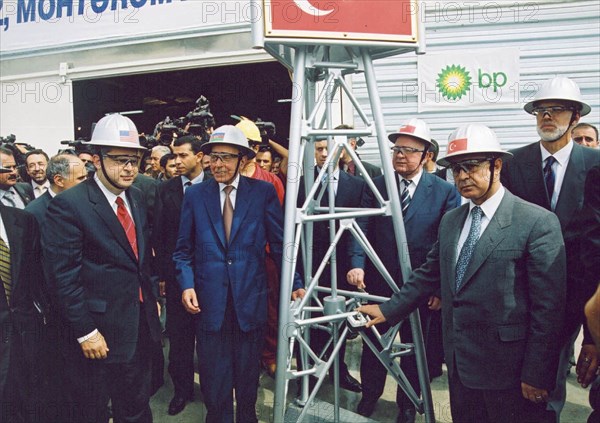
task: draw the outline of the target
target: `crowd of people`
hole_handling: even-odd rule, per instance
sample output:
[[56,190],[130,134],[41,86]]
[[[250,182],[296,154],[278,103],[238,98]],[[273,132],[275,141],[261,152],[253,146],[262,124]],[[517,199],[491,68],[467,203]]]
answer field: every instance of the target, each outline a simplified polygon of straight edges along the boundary
[[[0,346],[0,421],[38,422],[152,422],[149,399],[163,383],[163,337],[169,337],[168,370],[174,389],[167,413],[178,415],[194,397],[195,353],[207,422],[255,422],[260,368],[273,376],[276,370],[279,292],[283,245],[283,209],[288,163],[288,153],[263,126],[241,116],[237,125],[209,126],[205,134],[163,126],[155,144],[150,146],[129,118],[115,113],[99,119],[89,141],[78,142],[50,157],[45,151],[14,142],[0,145],[0,327],[3,342]],[[504,151],[492,129],[480,124],[461,125],[450,135],[443,159],[425,121],[414,117],[388,136],[401,216],[360,217],[356,220],[374,250],[366,252],[348,232],[339,240],[335,262],[338,287],[392,298],[387,302],[359,307],[381,331],[399,322],[402,342],[413,342],[407,315],[419,308],[430,378],[442,376],[442,362],[447,365],[452,417],[455,422],[557,422],[563,407],[574,342],[583,325],[584,341],[574,366],[580,385],[599,392],[600,295],[597,291],[600,259],[600,156],[597,127],[579,120],[590,112],[574,80],[558,76],[546,82],[524,111],[534,116],[540,141],[515,150]],[[314,199],[326,208],[333,197],[337,208],[379,208],[378,198],[364,179],[371,179],[384,200],[391,199],[381,168],[353,157],[363,141],[349,136],[347,149],[328,171],[327,181],[317,178],[330,155],[327,140],[313,139],[315,155],[314,181],[328,191]],[[385,385],[386,369],[364,343],[358,381],[344,363],[345,347],[340,349],[340,388],[362,393],[355,412],[372,416]],[[316,273],[330,246],[330,221],[314,223],[311,269],[296,269],[291,300],[304,297],[304,272]],[[393,224],[396,219],[403,221],[412,272],[407,279],[400,264]],[[397,391],[398,422],[415,422],[416,407],[401,388]],[[401,359],[401,367],[417,395],[421,389],[414,355]],[[324,359],[329,332],[313,329],[310,346]],[[330,262],[326,263],[318,284],[330,287]],[[306,203],[304,178],[300,184],[298,207]],[[600,412],[597,393],[592,408],[591,422]],[[372,255],[378,256],[387,271],[382,273]]]

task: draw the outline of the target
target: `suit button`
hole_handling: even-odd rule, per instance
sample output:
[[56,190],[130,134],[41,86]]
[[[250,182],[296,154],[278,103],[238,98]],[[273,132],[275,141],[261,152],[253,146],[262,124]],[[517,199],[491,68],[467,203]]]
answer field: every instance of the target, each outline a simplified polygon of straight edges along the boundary
[[228,259],[227,262],[228,265],[232,265],[233,261],[234,260]]

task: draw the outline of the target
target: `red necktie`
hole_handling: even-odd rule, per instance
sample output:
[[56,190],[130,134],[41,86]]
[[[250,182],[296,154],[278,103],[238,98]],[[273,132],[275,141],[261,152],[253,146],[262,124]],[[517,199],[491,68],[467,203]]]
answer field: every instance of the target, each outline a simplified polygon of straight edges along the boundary
[[356,170],[355,163],[352,161],[348,163],[348,167],[347,172],[352,175],[354,176],[356,174]]
[[[117,205],[117,215],[118,219],[122,226],[124,230],[130,245],[135,255],[136,259],[139,259],[138,254],[137,242],[136,235],[136,231],[134,222],[127,210],[124,203],[123,199],[121,197],[117,197],[116,201]],[[141,289],[140,287],[139,295],[140,301],[143,302],[143,298]]]

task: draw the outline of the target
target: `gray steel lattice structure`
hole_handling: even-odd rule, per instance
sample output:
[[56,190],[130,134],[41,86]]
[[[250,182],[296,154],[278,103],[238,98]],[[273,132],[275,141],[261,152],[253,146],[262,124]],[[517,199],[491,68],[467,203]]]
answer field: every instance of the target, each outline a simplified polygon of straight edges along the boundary
[[[359,217],[389,215],[394,216],[393,226],[403,278],[407,278],[411,271],[399,197],[393,196],[385,201],[369,177],[365,181],[380,203],[379,209],[365,209],[335,207],[334,190],[326,190],[329,182],[325,176],[332,173],[342,151],[350,155],[363,174],[367,174],[356,154],[347,142],[347,136],[376,135],[388,192],[396,192],[393,167],[389,158],[390,145],[387,141],[372,59],[420,49],[422,45],[369,46],[363,42],[324,42],[313,40],[265,40],[260,18],[253,23],[255,46],[264,48],[293,72],[293,91],[285,212],[284,241],[285,248],[281,279],[277,365],[274,416],[274,422],[286,421],[287,390],[290,379],[303,378],[301,394],[296,403],[305,406],[296,419],[299,423],[306,420],[309,408],[329,371],[333,368],[334,382],[333,421],[340,421],[338,353],[349,332],[345,321],[356,314],[353,310],[363,301],[383,302],[388,299],[359,292],[338,289],[338,278],[347,276],[336,274],[336,246],[344,232],[349,231],[363,248],[394,292],[399,289],[354,219]],[[409,317],[414,340],[412,344],[396,343],[399,324],[382,334],[375,328],[371,328],[379,342],[374,343],[361,331],[362,340],[377,356],[415,405],[418,412],[424,413],[427,422],[435,421],[418,310]],[[349,98],[365,128],[349,130],[333,130],[332,101],[337,90],[342,90]],[[312,252],[314,222],[329,220],[330,247],[314,272]],[[344,77],[357,72],[364,72],[370,100],[372,120],[360,106]],[[401,370],[397,358],[415,353],[422,394],[419,398]],[[318,181],[325,179],[324,184],[315,184],[313,179],[314,157],[314,140],[326,138],[328,142],[328,159],[317,177]],[[293,277],[300,253],[302,258],[306,297],[290,304]],[[332,335],[323,351],[313,351],[310,342],[310,328],[326,331]],[[329,261],[331,287],[319,286],[319,280]],[[296,207],[302,176],[307,199],[301,207]],[[327,191],[329,207],[319,207],[321,198]],[[309,388],[309,376],[318,378],[313,388]],[[323,354],[331,344],[334,349],[327,359]],[[317,96],[318,82],[323,82],[323,88]],[[293,369],[295,349],[299,351]]]

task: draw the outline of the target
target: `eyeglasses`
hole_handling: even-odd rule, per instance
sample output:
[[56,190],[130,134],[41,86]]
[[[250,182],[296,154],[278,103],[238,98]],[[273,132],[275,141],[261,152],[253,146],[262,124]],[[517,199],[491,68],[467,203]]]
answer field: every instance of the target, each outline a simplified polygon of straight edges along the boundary
[[241,155],[239,154],[223,153],[210,153],[210,162],[213,163],[217,163],[218,160],[220,160],[224,163],[229,163],[241,157]]
[[466,160],[458,163],[454,163],[449,166],[454,176],[458,176],[462,170],[463,171],[468,174],[475,172],[479,167],[479,166],[488,161],[493,159],[474,159],[472,160]]
[[124,167],[125,167],[130,164],[134,167],[139,167],[140,157],[136,156],[127,156],[117,155],[105,154],[102,156],[107,157],[118,165]]
[[575,109],[562,106],[552,106],[548,107],[537,107],[533,108],[532,113],[533,115],[538,116],[544,116],[546,113],[552,116],[562,113],[566,111],[572,111]]
[[411,154],[421,153],[425,151],[411,147],[403,146],[395,146],[391,148],[391,150],[395,155],[400,153],[405,156]]

